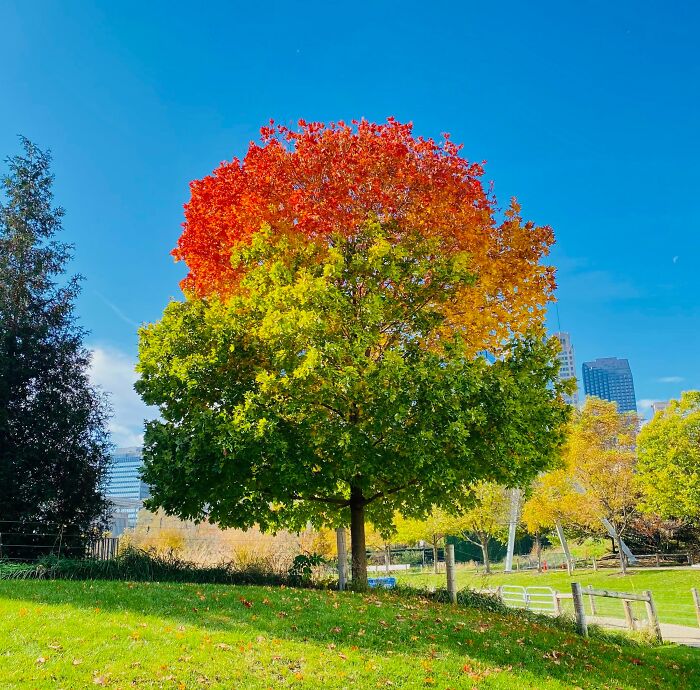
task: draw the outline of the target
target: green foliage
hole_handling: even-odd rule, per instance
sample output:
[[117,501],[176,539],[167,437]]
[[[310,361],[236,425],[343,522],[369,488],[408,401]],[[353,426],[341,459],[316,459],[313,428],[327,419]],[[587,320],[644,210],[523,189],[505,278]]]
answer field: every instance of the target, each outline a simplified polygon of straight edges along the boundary
[[2,178],[0,212],[0,526],[3,536],[3,555],[30,559],[58,542],[73,553],[80,553],[95,522],[101,518],[106,508],[101,488],[107,466],[109,445],[106,429],[107,408],[104,398],[88,383],[89,354],[83,346],[84,331],[75,323],[74,302],[79,292],[79,277],[68,277],[65,273],[73,248],[58,240],[64,210],[53,206],[51,157],[23,138],[24,154],[7,159],[8,173]]
[[643,506],[645,510],[669,518],[697,520],[700,516],[700,391],[688,391],[683,393],[680,400],[672,400],[666,409],[657,413],[651,421],[643,427],[638,439],[637,481],[643,493]]
[[372,224],[360,238],[334,238],[330,245],[303,243],[263,231],[232,257],[242,274],[241,290],[225,302],[213,297],[170,303],[161,321],[141,330],[138,390],[146,402],[160,407],[161,419],[147,424],[144,477],[153,489],[150,505],[187,519],[208,519],[223,526],[302,529],[306,524],[334,526],[350,524],[350,510],[360,509],[382,532],[390,532],[395,512],[421,518],[436,504],[458,510],[474,480],[519,484],[550,464],[556,454],[567,412],[555,385],[557,366],[554,348],[535,337],[511,343],[507,356],[492,363],[470,354],[463,335],[444,336],[446,306],[472,279],[467,256],[444,257],[436,241],[405,235],[401,242],[388,240],[396,229]]
[[295,557],[289,570],[289,574],[291,581],[310,582],[313,574],[313,569],[324,565],[327,561],[319,554],[313,553],[311,554],[300,554]]

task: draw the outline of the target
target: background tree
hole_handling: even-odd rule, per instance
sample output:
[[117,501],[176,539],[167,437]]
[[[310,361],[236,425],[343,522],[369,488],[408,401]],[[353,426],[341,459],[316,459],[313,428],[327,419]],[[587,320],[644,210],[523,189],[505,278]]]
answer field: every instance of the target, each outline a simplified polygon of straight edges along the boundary
[[[161,322],[141,331],[139,391],[149,403],[159,405],[163,420],[148,424],[145,446],[145,478],[153,487],[152,503],[178,515],[244,527],[258,522],[264,530],[287,526],[351,524],[353,577],[360,587],[366,580],[365,519],[386,532],[396,512],[420,518],[436,504],[459,504],[469,483],[484,479],[510,485],[527,479],[550,462],[561,439],[560,426],[567,413],[558,395],[554,350],[541,341],[543,308],[552,291],[552,271],[538,262],[551,241],[551,230],[522,222],[514,205],[502,223],[495,223],[493,204],[480,185],[480,169],[461,159],[455,146],[412,137],[410,128],[391,121],[386,125],[303,125],[300,132],[265,129],[263,147],[253,145],[244,161],[224,165],[212,176],[195,183],[176,257],[186,259],[191,272],[184,284],[188,301],[169,305]],[[475,354],[487,348],[502,356],[493,365]]]
[[666,409],[656,414],[652,420],[643,427],[638,437],[638,454],[637,479],[643,495],[643,509],[647,512],[655,513],[665,518],[681,518],[694,521],[700,518],[700,391],[683,392],[680,400],[672,400]]
[[591,511],[583,516],[592,530],[599,530],[602,518],[607,519],[615,531],[615,541],[619,555],[622,572],[626,573],[626,561],[622,547],[622,538],[638,512],[639,492],[635,477],[636,454],[635,449],[635,440],[639,424],[639,417],[633,413],[618,413],[616,404],[589,396],[580,412],[576,414],[571,426],[565,449],[565,458],[575,489],[582,492]]
[[597,517],[592,509],[592,505],[577,485],[571,466],[563,466],[542,474],[532,484],[523,508],[521,519],[527,531],[535,537],[538,563],[538,570],[541,569],[541,536],[557,531],[557,537],[561,542],[567,562],[567,569],[571,572],[573,567],[564,532],[574,530],[580,535],[590,530],[590,526],[595,524],[597,533],[599,525],[596,521]]
[[[65,552],[79,553],[84,543],[84,534],[104,515],[105,505],[101,487],[108,461],[109,447],[105,425],[107,413],[104,400],[88,383],[89,354],[82,344],[84,333],[76,323],[73,304],[79,290],[77,277],[65,278],[66,265],[71,256],[71,247],[55,239],[61,229],[62,209],[53,207],[51,157],[23,138],[24,154],[7,159],[8,173],[1,182],[5,200],[0,206],[0,521],[4,556],[31,558],[61,541]],[[12,546],[16,544],[30,545],[34,548]]]
[[507,538],[510,507],[510,498],[507,490],[497,484],[486,482],[480,482],[472,486],[470,492],[473,503],[471,507],[461,513],[449,516],[445,528],[447,534],[459,537],[476,545],[481,548],[484,567],[486,574],[491,572],[488,549],[493,538]]
[[433,572],[438,573],[438,552],[440,545],[444,544],[450,518],[442,509],[433,509],[424,519],[406,518],[399,514],[395,518],[396,530],[394,540],[399,543],[414,544],[421,542],[430,544],[433,555]]

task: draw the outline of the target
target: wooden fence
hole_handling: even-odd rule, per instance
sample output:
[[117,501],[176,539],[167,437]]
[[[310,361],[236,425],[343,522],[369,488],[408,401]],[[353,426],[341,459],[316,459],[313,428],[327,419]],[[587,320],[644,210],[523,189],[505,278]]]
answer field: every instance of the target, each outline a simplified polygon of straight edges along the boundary
[[575,617],[579,633],[584,636],[588,636],[588,629],[583,600],[584,594],[590,598],[593,613],[595,613],[595,606],[594,597],[612,598],[621,600],[625,617],[629,628],[634,630],[635,626],[630,602],[635,601],[644,602],[646,609],[649,626],[655,638],[660,641],[662,640],[658,616],[651,591],[645,590],[641,594],[621,592],[602,589],[595,589],[591,587],[582,587],[580,583],[574,581],[571,585]]

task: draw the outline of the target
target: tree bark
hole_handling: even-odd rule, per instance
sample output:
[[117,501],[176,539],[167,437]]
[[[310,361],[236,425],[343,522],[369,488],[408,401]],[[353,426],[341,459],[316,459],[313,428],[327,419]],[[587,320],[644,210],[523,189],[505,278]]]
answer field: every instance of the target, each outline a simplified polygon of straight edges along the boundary
[[485,573],[490,574],[491,573],[490,566],[490,561],[488,551],[488,546],[489,540],[481,538],[481,546],[483,558]]
[[541,540],[538,531],[535,535],[535,542],[537,562],[537,568],[538,572],[541,572],[541,564],[542,566],[541,557]]
[[364,498],[362,494],[362,490],[354,487],[351,490],[350,508],[351,518],[351,549],[352,571],[352,581],[353,589],[359,590],[363,590],[367,589],[367,562],[365,529]]

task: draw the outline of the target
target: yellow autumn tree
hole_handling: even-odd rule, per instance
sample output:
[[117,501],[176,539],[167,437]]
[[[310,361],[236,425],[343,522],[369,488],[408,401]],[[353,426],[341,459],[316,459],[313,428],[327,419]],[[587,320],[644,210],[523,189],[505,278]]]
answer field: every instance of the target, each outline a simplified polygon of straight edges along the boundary
[[488,549],[492,539],[506,536],[508,529],[508,523],[510,500],[507,489],[494,483],[481,482],[472,486],[473,505],[469,510],[450,516],[446,516],[445,527],[446,533],[451,536],[455,536],[475,544],[481,548],[485,573],[491,573]]
[[521,520],[526,530],[534,537],[539,571],[541,567],[541,540],[543,536],[561,530],[560,537],[567,561],[567,568],[571,568],[570,556],[563,537],[565,527],[586,525],[586,530],[596,517],[591,512],[591,508],[584,495],[575,489],[575,481],[570,467],[565,466],[543,474],[533,482],[529,495],[523,506]]
[[626,573],[626,563],[622,547],[622,538],[638,511],[639,490],[635,477],[635,441],[640,419],[635,413],[618,413],[616,403],[589,396],[581,410],[576,412],[569,425],[566,443],[564,447],[561,467],[538,478],[523,511],[523,522],[531,533],[550,530],[559,523],[582,532],[604,533],[604,521],[608,522],[613,531],[622,571]]
[[396,529],[394,539],[397,543],[412,544],[423,542],[430,544],[433,552],[433,572],[438,573],[438,549],[444,542],[447,532],[450,517],[441,509],[435,509],[424,519],[406,518],[398,514],[394,517]]

